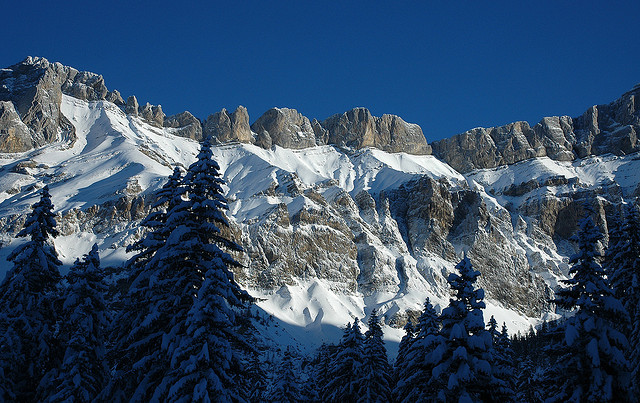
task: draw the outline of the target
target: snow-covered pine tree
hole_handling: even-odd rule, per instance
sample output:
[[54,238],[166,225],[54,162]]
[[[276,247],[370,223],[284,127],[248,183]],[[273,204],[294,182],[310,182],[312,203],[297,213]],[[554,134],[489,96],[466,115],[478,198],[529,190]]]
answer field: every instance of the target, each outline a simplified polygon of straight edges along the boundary
[[354,402],[358,400],[360,387],[361,369],[363,362],[363,338],[357,318],[351,326],[350,322],[345,329],[343,336],[333,360],[329,373],[328,382],[325,386],[322,393],[322,401],[329,402]]
[[59,267],[61,264],[51,240],[59,234],[56,228],[56,222],[48,186],[42,189],[40,200],[34,204],[22,230],[18,233],[17,237],[27,237],[31,239],[15,249],[7,258],[13,265],[0,285],[0,368],[3,380],[0,384],[0,399],[28,401],[33,400],[39,382],[48,371],[57,366],[61,357],[61,349],[53,334],[57,319],[57,312],[54,306],[60,281]]
[[311,375],[307,380],[305,388],[306,392],[305,394],[310,401],[318,402],[322,402],[323,391],[328,383],[331,379],[331,368],[338,350],[338,346],[323,343],[318,349],[312,362],[313,370],[311,371]]
[[111,353],[113,366],[117,369],[112,373],[108,386],[100,397],[104,400],[119,400],[148,401],[155,392],[170,365],[170,360],[166,353],[165,338],[174,317],[172,310],[171,273],[163,273],[157,265],[150,262],[165,244],[172,231],[179,225],[178,221],[167,223],[168,215],[182,204],[185,191],[183,187],[180,168],[176,167],[158,194],[151,213],[142,221],[142,225],[148,228],[148,232],[138,241],[126,250],[138,252],[127,263],[129,288],[123,302],[123,307],[115,321],[111,338],[115,341]]
[[506,325],[504,322],[501,331],[497,331],[497,323],[492,315],[489,322],[488,331],[492,336],[493,348],[493,360],[492,364],[493,370],[493,385],[491,385],[491,393],[494,401],[507,402],[512,402],[516,401],[515,386],[515,368],[513,362],[514,354]]
[[406,356],[412,343],[415,336],[415,332],[414,327],[411,320],[409,318],[403,329],[405,332],[405,334],[400,341],[398,349],[398,353],[394,362],[393,371],[393,380],[394,390],[393,392],[395,397],[395,386],[401,378],[402,374],[401,374],[406,366]]
[[554,349],[562,354],[557,361],[553,371],[560,387],[551,389],[550,401],[559,401],[620,402],[629,400],[627,381],[628,362],[626,358],[627,341],[623,334],[615,328],[614,323],[624,319],[627,315],[620,301],[616,298],[605,277],[603,269],[597,260],[601,257],[599,243],[603,237],[591,218],[592,210],[586,205],[586,215],[580,222],[580,230],[577,236],[579,251],[569,260],[573,265],[569,272],[573,277],[562,282],[567,286],[557,292],[556,304],[566,310],[576,310],[575,315],[567,319],[565,326],[565,333],[560,345]]
[[368,324],[369,330],[365,333],[363,362],[362,369],[362,375],[358,401],[361,402],[388,402],[392,400],[391,391],[392,391],[391,380],[391,367],[388,362],[387,353],[383,339],[383,332],[379,320],[380,320],[376,309],[371,312]]
[[141,225],[149,230],[142,238],[126,248],[127,252],[138,252],[130,260],[128,264],[131,280],[135,283],[131,286],[135,289],[138,282],[144,281],[148,281],[144,267],[153,256],[157,250],[163,246],[171,230],[166,226],[167,212],[181,202],[184,191],[182,184],[182,169],[176,166],[166,182],[156,195],[156,201],[151,205],[152,210],[145,219],[142,220]]
[[301,390],[301,383],[296,374],[300,372],[295,363],[293,354],[288,346],[284,351],[282,361],[277,365],[274,377],[274,381],[269,391],[266,401],[274,403],[296,403],[304,401],[304,396]]
[[63,296],[62,317],[63,329],[61,333],[64,337],[66,349],[62,364],[55,372],[53,377],[47,381],[48,385],[44,385],[49,392],[46,396],[41,396],[43,401],[57,402],[66,401],[89,402],[96,398],[104,386],[108,370],[105,357],[105,331],[108,324],[107,311],[104,296],[107,288],[103,281],[97,244],[94,244],[90,252],[81,260],[77,260],[66,277],[69,284]]
[[167,398],[172,401],[242,401],[244,392],[248,389],[244,383],[238,351],[234,346],[243,342],[236,328],[236,311],[241,309],[252,299],[235,281],[230,267],[239,266],[238,262],[221,248],[231,251],[241,251],[240,246],[225,237],[221,230],[230,227],[224,213],[227,208],[218,165],[213,159],[209,141],[204,140],[197,161],[190,166],[184,180],[187,198],[170,210],[167,217],[167,225],[174,228],[163,247],[156,253],[149,263],[158,272],[158,281],[164,284],[162,288],[168,290],[164,300],[171,312],[171,317],[164,330],[163,347],[171,359],[171,369],[153,395],[159,398]]
[[629,316],[630,320],[624,330],[630,344],[629,355],[632,376],[631,380],[632,394],[636,396],[640,395],[640,273],[638,269],[640,265],[640,213],[637,206],[633,204],[627,204],[623,222],[620,229],[614,225],[614,236],[610,235],[605,270],[610,279],[611,285],[617,298],[621,301]]
[[428,297],[424,303],[424,307],[414,330],[414,335],[404,357],[404,367],[398,371],[397,382],[394,391],[394,399],[399,402],[428,401],[435,399],[435,391],[429,382],[432,375],[433,363],[432,355],[436,347],[443,342],[439,334],[440,330],[440,320]]
[[493,384],[491,363],[492,359],[491,355],[492,345],[491,335],[486,331],[483,317],[484,301],[484,289],[475,289],[475,283],[480,273],[474,268],[466,256],[456,267],[459,274],[451,273],[447,279],[455,294],[450,300],[449,306],[443,310],[441,315],[442,329],[440,333],[445,340],[436,349],[433,354],[434,365],[430,386],[437,389],[437,400],[442,401],[477,402],[490,401],[490,389],[489,385]]

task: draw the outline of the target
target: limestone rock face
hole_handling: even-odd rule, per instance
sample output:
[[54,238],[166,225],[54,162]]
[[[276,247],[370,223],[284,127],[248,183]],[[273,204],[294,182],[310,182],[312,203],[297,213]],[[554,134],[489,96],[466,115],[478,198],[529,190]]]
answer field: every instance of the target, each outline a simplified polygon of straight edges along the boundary
[[14,153],[27,151],[33,147],[31,136],[29,129],[20,119],[12,102],[8,101],[0,101],[0,151],[5,152]]
[[344,113],[332,116],[322,122],[321,126],[329,132],[328,143],[336,145],[356,148],[375,147],[388,152],[405,152],[413,154],[431,154],[431,148],[427,143],[421,128],[415,124],[407,123],[398,116],[385,114],[381,117],[373,117],[367,108],[356,108]]
[[125,112],[129,115],[138,116],[139,109],[139,105],[137,99],[134,95],[132,95],[127,98],[125,109]]
[[161,105],[151,105],[147,103],[140,109],[139,116],[140,116],[154,126],[159,127],[159,128],[163,127],[164,119],[164,114]]
[[265,140],[264,145],[269,144],[268,137],[271,141],[271,144],[280,146],[284,148],[297,149],[301,149],[316,146],[316,141],[315,134],[309,119],[298,112],[294,109],[284,108],[272,108],[266,112],[251,125],[251,130],[262,135]]
[[176,129],[173,134],[183,137],[190,138],[198,141],[202,140],[202,126],[199,120],[189,112],[187,111],[164,118],[164,126],[167,127]]
[[[6,148],[0,150],[7,153],[25,146],[36,147],[61,139],[73,142],[75,138],[75,132],[73,126],[60,112],[60,105],[63,93],[82,100],[91,101],[107,100],[119,105],[123,104],[122,98],[117,91],[109,92],[104,83],[103,76],[88,72],[81,72],[73,68],[57,63],[50,63],[47,59],[36,57],[28,57],[22,62],[0,71],[0,101],[8,101],[12,102],[21,120],[31,132],[31,141],[26,141],[3,143]],[[0,130],[6,132],[15,131],[15,127],[11,128],[3,126]]]
[[233,141],[238,141],[244,143],[252,143],[254,139],[249,124],[249,117],[246,107],[239,106],[231,115],[226,109],[208,116],[203,126],[203,133],[204,137],[211,137],[214,142],[218,144]]
[[640,94],[640,85],[610,104],[593,106],[580,116],[573,119],[567,116],[545,117],[531,129],[526,122],[518,122],[503,126],[488,129],[477,128],[455,136],[432,143],[434,154],[462,173],[477,169],[493,168],[500,165],[511,164],[530,158],[544,156],[560,161],[568,161],[592,155],[601,155],[609,153],[617,155],[626,155],[640,150],[637,133],[640,129],[640,112],[636,106],[636,99]]

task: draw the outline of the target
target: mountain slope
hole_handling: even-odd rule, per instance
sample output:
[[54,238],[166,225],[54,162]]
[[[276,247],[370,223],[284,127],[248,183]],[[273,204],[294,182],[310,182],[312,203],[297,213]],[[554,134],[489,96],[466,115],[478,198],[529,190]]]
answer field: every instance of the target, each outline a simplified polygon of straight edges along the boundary
[[[296,149],[237,142],[217,145],[213,152],[227,183],[232,235],[247,251],[237,258],[245,265],[235,273],[241,284],[260,299],[259,306],[286,323],[299,340],[309,331],[315,344],[337,335],[336,329],[355,317],[364,318],[376,307],[385,319],[388,338],[399,339],[403,323],[420,308],[427,295],[436,306],[445,307],[450,294],[445,278],[465,253],[482,273],[480,284],[487,290],[488,313],[507,323],[511,331],[523,331],[554,312],[549,300],[559,279],[566,277],[568,256],[576,249],[570,240],[585,201],[596,207],[599,225],[604,229],[622,200],[632,201],[638,193],[640,165],[637,154],[590,156],[570,162],[544,157],[461,174],[434,156],[387,152],[368,147],[314,146]],[[42,186],[49,185],[63,234],[55,244],[67,266],[98,242],[103,263],[117,268],[128,258],[124,248],[141,236],[140,220],[146,215],[154,193],[163,184],[175,165],[188,166],[195,158],[198,142],[184,136],[179,127],[159,125],[121,102],[60,93],[60,127],[52,141],[22,152],[0,154],[0,261],[21,241],[13,239]],[[0,277],[8,267],[0,265]]]

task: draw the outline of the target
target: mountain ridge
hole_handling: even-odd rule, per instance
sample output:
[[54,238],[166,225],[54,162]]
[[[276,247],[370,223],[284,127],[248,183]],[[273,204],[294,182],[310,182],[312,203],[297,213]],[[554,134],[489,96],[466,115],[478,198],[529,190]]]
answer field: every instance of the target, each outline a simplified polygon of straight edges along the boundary
[[[636,154],[593,156],[563,160],[543,156],[461,173],[435,155],[384,151],[375,146],[375,136],[386,123],[358,111],[364,118],[346,117],[337,119],[347,135],[351,124],[366,122],[358,130],[371,134],[372,143],[317,144],[306,148],[285,148],[273,143],[274,133],[316,139],[329,137],[320,122],[308,120],[293,110],[276,109],[260,126],[269,137],[256,132],[249,124],[248,115],[241,108],[232,113],[224,111],[204,125],[203,130],[230,130],[229,140],[215,146],[213,152],[227,185],[232,236],[247,252],[238,258],[244,265],[234,273],[242,285],[261,299],[261,307],[280,319],[300,327],[327,325],[341,326],[355,317],[364,318],[375,308],[381,313],[391,337],[398,341],[404,324],[429,295],[435,306],[445,306],[449,298],[446,278],[460,257],[467,254],[482,273],[480,284],[487,292],[488,311],[516,333],[555,315],[550,300],[559,280],[567,278],[568,258],[576,249],[571,240],[586,202],[594,207],[598,225],[605,230],[625,202],[633,202],[639,194],[640,161]],[[21,152],[0,154],[0,260],[20,242],[13,239],[41,186],[49,185],[63,235],[55,243],[67,265],[97,242],[104,263],[120,267],[128,257],[124,249],[143,234],[138,222],[149,212],[155,193],[175,166],[188,166],[196,157],[198,142],[195,116],[165,117],[159,125],[160,108],[138,106],[135,98],[89,99],[108,95],[95,77],[76,73],[73,80],[60,84],[60,107],[34,121],[42,127],[54,128],[55,139]],[[31,94],[38,107],[52,98],[38,78],[24,81],[21,94]],[[5,119],[21,127],[9,110]],[[240,133],[248,134],[245,142],[232,138]],[[75,85],[74,96],[62,91]],[[401,122],[387,117],[390,127]],[[13,75],[4,69],[0,76]]]

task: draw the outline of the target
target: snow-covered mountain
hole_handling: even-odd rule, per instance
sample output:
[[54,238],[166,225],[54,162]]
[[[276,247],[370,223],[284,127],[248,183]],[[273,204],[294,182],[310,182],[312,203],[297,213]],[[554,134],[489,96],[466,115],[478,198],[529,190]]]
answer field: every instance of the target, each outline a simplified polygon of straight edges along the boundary
[[[384,318],[388,338],[399,340],[406,319],[420,310],[426,296],[440,308],[448,304],[449,292],[445,277],[465,253],[482,273],[480,284],[487,291],[488,313],[514,331],[523,331],[554,313],[549,300],[559,279],[566,277],[568,256],[576,249],[570,240],[585,201],[594,204],[603,230],[621,202],[635,199],[640,181],[640,161],[633,142],[628,155],[587,153],[563,159],[550,154],[553,145],[547,141],[544,157],[503,159],[509,148],[500,148],[501,163],[511,164],[471,170],[460,168],[459,155],[465,147],[447,148],[442,143],[435,147],[436,154],[455,163],[463,174],[431,154],[420,128],[391,115],[374,118],[362,107],[322,121],[310,120],[291,109],[273,109],[249,127],[247,109],[218,112],[201,121],[187,112],[166,118],[160,107],[140,106],[132,96],[125,102],[117,91],[108,92],[101,77],[40,59],[30,58],[0,72],[0,198],[0,263],[19,241],[14,239],[41,187],[49,185],[63,235],[54,241],[64,263],[68,265],[98,243],[103,264],[118,267],[128,258],[124,248],[142,235],[138,223],[146,214],[156,192],[176,165],[187,166],[194,161],[201,136],[211,136],[220,143],[213,150],[226,181],[234,239],[247,251],[238,257],[244,266],[235,273],[240,283],[259,299],[258,305],[287,325],[287,331],[300,340],[307,334],[312,344],[334,340],[335,330],[355,317],[364,318],[376,307]],[[634,140],[636,122],[608,126]],[[8,268],[7,263],[0,264],[0,277]],[[487,130],[505,137],[505,130]],[[600,131],[595,143],[605,144]],[[637,117],[635,109],[626,112]]]

